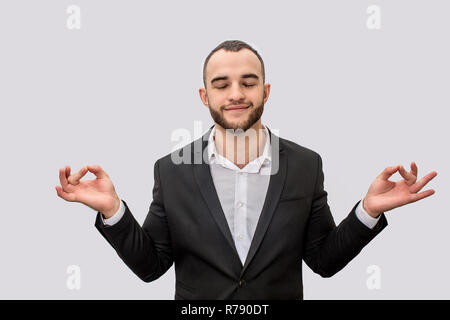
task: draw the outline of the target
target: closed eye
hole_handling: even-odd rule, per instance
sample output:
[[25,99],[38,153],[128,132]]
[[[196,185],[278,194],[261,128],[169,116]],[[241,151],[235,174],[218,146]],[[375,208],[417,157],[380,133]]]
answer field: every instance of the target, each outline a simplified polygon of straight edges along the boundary
[[[255,86],[255,84],[243,84],[245,88],[246,86],[247,88]],[[222,85],[224,86],[216,87],[218,89],[226,89],[224,88],[228,87],[228,85]]]

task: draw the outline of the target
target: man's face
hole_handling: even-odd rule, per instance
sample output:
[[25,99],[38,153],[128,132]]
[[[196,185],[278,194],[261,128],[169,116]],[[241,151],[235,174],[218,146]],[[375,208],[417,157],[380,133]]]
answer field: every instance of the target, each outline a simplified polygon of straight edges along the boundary
[[210,58],[206,67],[206,87],[199,90],[200,96],[203,102],[209,109],[212,117],[214,121],[225,129],[241,129],[245,131],[251,127],[260,119],[270,91],[270,84],[264,84],[263,80],[261,63],[256,55],[251,51],[247,49],[242,49],[237,52],[232,52],[221,49],[213,54]]

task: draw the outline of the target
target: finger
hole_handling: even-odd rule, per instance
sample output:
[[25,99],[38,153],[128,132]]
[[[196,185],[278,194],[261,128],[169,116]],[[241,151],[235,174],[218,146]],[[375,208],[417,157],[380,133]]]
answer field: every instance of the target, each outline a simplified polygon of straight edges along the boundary
[[437,172],[435,171],[433,171],[425,176],[417,182],[410,187],[410,192],[415,193],[419,192],[425,185],[435,177],[437,176]]
[[418,170],[417,166],[415,162],[412,162],[411,165],[411,172],[417,179],[418,174]]
[[109,178],[109,177],[103,169],[98,165],[95,165],[91,166],[87,166],[89,171],[93,173],[96,177],[100,179]]
[[65,169],[65,174],[66,178],[69,178],[71,171],[71,170],[70,166],[66,166]]
[[63,199],[67,201],[73,202],[76,201],[75,195],[74,194],[65,192],[60,186],[56,186],[55,188],[57,192],[57,195]]
[[387,180],[398,170],[399,166],[398,164],[397,166],[393,166],[385,168],[382,173],[378,176],[378,178],[383,180]]
[[407,184],[410,185],[414,184],[416,181],[416,176],[413,175],[413,174],[406,171],[403,166],[400,166],[399,171],[400,175],[404,178]]
[[425,198],[430,196],[434,194],[436,190],[430,189],[419,193],[411,194],[410,198],[410,202],[409,203],[418,201]]
[[79,180],[88,172],[87,167],[88,166],[85,166],[82,168],[76,173],[72,175],[68,178],[68,182],[73,185],[75,185],[79,184]]
[[64,190],[67,190],[68,186],[68,183],[66,175],[66,169],[64,168],[60,168],[59,171],[59,176],[61,185]]

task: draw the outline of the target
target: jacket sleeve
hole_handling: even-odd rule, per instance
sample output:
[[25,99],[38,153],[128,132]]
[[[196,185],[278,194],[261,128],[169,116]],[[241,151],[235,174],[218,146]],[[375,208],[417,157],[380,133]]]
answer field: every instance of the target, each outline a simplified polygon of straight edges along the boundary
[[164,206],[159,171],[159,160],[155,162],[154,171],[154,178],[153,199],[150,206],[148,214],[142,227],[137,222],[130,211],[125,201],[125,212],[122,218],[115,224],[111,226],[105,225],[102,221],[100,212],[97,213],[97,217],[95,222],[95,226],[129,268],[141,279],[146,282],[152,281],[160,277],[172,266],[173,262],[172,246],[167,219]]
[[355,210],[359,202],[355,205],[346,218],[337,226],[336,226],[327,203],[327,193],[324,189],[324,177],[321,158],[318,154],[317,176],[311,210],[306,233],[306,238],[303,258],[306,264],[316,273],[324,277],[331,277],[343,268],[379,233],[387,226],[387,221],[383,212],[378,222],[373,229],[369,228],[360,221],[356,215]]

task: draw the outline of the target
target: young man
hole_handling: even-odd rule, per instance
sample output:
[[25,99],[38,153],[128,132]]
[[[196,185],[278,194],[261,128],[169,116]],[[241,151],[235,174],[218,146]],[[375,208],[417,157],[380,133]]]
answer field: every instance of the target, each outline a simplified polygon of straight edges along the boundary
[[[327,202],[321,157],[313,151],[277,136],[261,122],[261,116],[270,92],[270,84],[265,83],[264,63],[257,51],[243,41],[225,41],[213,50],[205,60],[203,78],[205,87],[199,89],[200,98],[211,114],[215,124],[199,139],[155,162],[153,200],[142,228],[135,220],[125,201],[121,201],[107,173],[99,166],[86,166],[71,176],[69,166],[59,171],[61,186],[56,187],[58,196],[68,201],[80,202],[98,211],[95,226],[134,273],[144,281],[149,282],[159,278],[175,263],[176,281],[175,299],[303,299],[302,260],[315,272],[324,277],[330,277],[347,265],[387,224],[384,212],[432,195],[434,190],[419,192],[437,173],[431,172],[417,182],[417,166],[412,162],[410,173],[399,165],[386,168],[373,182],[363,200],[358,201],[344,220],[336,227]],[[394,182],[387,180],[398,170],[404,180]],[[96,175],[96,180],[80,181],[89,170]]]

